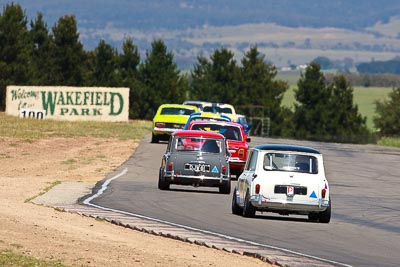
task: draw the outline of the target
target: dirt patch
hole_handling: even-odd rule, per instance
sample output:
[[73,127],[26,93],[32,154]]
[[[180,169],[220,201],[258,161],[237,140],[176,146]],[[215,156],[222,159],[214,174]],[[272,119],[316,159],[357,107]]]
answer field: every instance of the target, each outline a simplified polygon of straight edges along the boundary
[[61,260],[65,265],[72,266],[227,266],[270,266],[260,260],[170,239],[151,235],[117,226],[106,222],[33,204],[28,201],[58,182],[74,181],[91,182],[99,181],[127,160],[137,146],[134,141],[125,141],[114,139],[103,139],[88,137],[80,138],[48,138],[31,140],[15,138],[0,138],[0,188],[1,194],[0,217],[0,249],[10,249],[14,252],[49,260]]

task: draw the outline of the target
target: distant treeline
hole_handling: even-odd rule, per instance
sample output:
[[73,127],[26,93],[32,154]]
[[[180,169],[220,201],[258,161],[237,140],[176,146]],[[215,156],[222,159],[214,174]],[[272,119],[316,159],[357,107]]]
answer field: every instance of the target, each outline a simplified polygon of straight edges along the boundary
[[389,86],[394,83],[394,84],[398,85],[396,81],[397,79],[395,75],[400,75],[400,57],[385,61],[376,61],[366,62],[355,64],[353,60],[349,58],[346,58],[342,60],[332,60],[327,57],[323,56],[319,56],[311,61],[318,63],[323,70],[329,70],[333,69],[338,71],[342,73],[351,73],[350,69],[356,67],[357,73],[361,74],[359,78],[355,77],[354,82],[362,81],[356,85],[375,86],[367,84],[370,77],[380,79],[379,83],[383,83],[383,80],[387,80],[386,84]]
[[[400,87],[400,75],[390,74],[366,74],[346,73],[348,74],[343,74],[349,82],[351,86],[376,87]],[[331,83],[335,75],[328,72],[325,76],[328,83]]]
[[386,61],[375,61],[357,64],[357,71],[360,73],[381,74],[389,73],[390,74],[400,74],[400,61],[399,57],[394,59]]

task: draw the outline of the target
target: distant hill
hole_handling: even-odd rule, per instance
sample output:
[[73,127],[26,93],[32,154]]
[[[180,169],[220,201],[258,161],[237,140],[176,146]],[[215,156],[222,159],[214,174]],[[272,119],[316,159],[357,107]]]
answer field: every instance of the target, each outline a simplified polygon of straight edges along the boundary
[[26,9],[29,16],[35,16],[38,11],[42,11],[52,24],[61,16],[67,14],[75,14],[80,21],[81,27],[102,27],[111,22],[121,28],[130,28],[134,27],[141,30],[152,30],[165,29],[169,30],[201,27],[206,24],[213,26],[227,26],[258,23],[272,23],[289,27],[312,27],[317,28],[330,27],[354,30],[360,30],[372,26],[379,21],[386,23],[391,17],[400,15],[400,0],[353,0],[349,1],[337,0],[322,1],[310,0],[253,0],[249,1],[237,0],[170,0],[164,1],[120,0],[116,1],[102,0],[91,1],[71,0],[14,0],[14,2],[19,3]]
[[[158,1],[124,0],[113,1],[105,0],[57,0],[13,0],[25,9],[29,20],[34,19],[39,11],[43,13],[44,18],[50,29],[62,15],[72,14],[76,16],[81,39],[86,49],[94,49],[101,38],[120,49],[123,40],[129,36],[143,50],[148,49],[152,40],[159,37],[166,41],[169,49],[173,50],[180,65],[189,66],[194,63],[198,54],[208,55],[222,46],[232,49],[239,58],[250,45],[258,45],[271,61],[282,66],[292,63],[297,64],[305,63],[314,57],[323,55],[337,59],[349,57],[355,61],[378,59],[390,59],[400,52],[399,27],[376,28],[376,25],[390,25],[395,17],[400,14],[400,0],[353,0],[349,1],[337,0],[279,0],[253,0],[249,1],[237,0],[176,0]],[[4,6],[9,1],[1,1],[0,6]],[[325,37],[329,33],[331,37]]]

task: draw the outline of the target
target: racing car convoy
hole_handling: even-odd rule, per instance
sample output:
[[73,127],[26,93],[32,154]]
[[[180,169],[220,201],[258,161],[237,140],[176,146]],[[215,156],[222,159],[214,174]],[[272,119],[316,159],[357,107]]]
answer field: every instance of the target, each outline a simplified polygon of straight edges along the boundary
[[201,101],[185,101],[182,105],[166,104],[160,106],[153,120],[152,143],[157,143],[161,140],[168,140],[168,146],[162,158],[159,171],[158,188],[162,190],[168,190],[172,184],[179,185],[218,187],[221,194],[231,194],[231,174],[235,175],[238,181],[233,191],[231,206],[233,214],[249,217],[254,217],[257,212],[273,212],[282,215],[296,214],[308,216],[309,221],[317,221],[321,223],[329,223],[331,216],[331,200],[329,192],[329,186],[325,173],[322,154],[314,148],[302,146],[270,144],[260,145],[249,149],[249,130],[251,126],[246,120],[242,123],[244,116],[237,114],[233,106],[228,104],[212,103]]

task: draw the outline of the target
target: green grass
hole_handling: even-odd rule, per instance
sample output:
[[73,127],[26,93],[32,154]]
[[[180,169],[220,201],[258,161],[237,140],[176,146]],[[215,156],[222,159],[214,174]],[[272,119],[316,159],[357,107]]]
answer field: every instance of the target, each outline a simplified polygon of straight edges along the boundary
[[18,253],[14,253],[14,252],[10,250],[9,250],[4,249],[0,250],[0,266],[15,267],[61,267],[66,266],[62,264],[60,260],[52,261],[38,259],[34,257],[30,256],[26,256]]
[[286,92],[284,96],[282,101],[282,105],[289,108],[293,111],[294,111],[294,105],[296,102],[294,92],[295,89],[297,89],[297,85],[289,85],[289,89]]
[[277,76],[276,77],[277,80],[281,80],[285,81],[290,85],[297,85],[297,83],[301,76],[300,75],[300,71],[294,70],[292,71],[278,72]]
[[377,144],[380,145],[385,146],[400,147],[400,137],[384,137],[379,140],[378,140]]
[[379,100],[380,101],[387,99],[389,94],[392,90],[392,88],[380,87],[354,87],[353,95],[353,99],[354,103],[358,106],[359,113],[363,116],[367,117],[367,124],[368,128],[374,131],[376,130],[373,123],[373,118],[377,115],[375,109],[375,101]]
[[0,136],[7,137],[18,137],[28,139],[26,140],[32,139],[50,137],[74,137],[87,136],[103,138],[116,138],[124,140],[130,140],[128,139],[138,140],[142,139],[145,135],[151,131],[151,127],[152,125],[150,121],[109,122],[89,122],[79,121],[75,122],[48,120],[22,119],[17,117],[6,115],[3,111],[0,115]]

